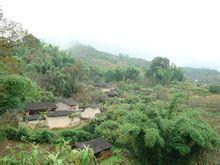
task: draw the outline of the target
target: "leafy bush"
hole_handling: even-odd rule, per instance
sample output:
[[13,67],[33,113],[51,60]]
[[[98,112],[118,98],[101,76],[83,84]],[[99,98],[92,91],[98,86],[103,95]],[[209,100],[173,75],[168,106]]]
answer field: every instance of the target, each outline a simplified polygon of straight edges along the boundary
[[53,136],[54,135],[50,132],[46,130],[37,130],[37,132],[36,130],[30,140],[37,143],[51,143]]
[[220,94],[220,84],[213,84],[209,86],[209,91],[212,93],[216,94]]
[[93,151],[89,148],[87,148],[83,150],[72,150],[68,143],[64,143],[55,146],[55,151],[51,152],[47,152],[46,150],[41,148],[37,146],[33,146],[33,149],[26,151],[25,149],[21,148],[20,153],[15,150],[12,151],[12,156],[9,155],[4,157],[0,159],[1,164],[20,164],[24,165],[28,164],[33,165],[38,164],[36,165],[45,164],[52,164],[57,165],[72,164],[81,165],[79,164],[88,165],[95,165],[96,163],[96,159],[95,159]]
[[2,141],[6,140],[5,130],[2,128],[0,128],[0,141]]
[[94,136],[90,133],[83,130],[65,130],[60,133],[60,134],[63,139],[64,137],[64,140],[70,142],[68,143],[73,143],[82,141],[86,141],[92,139]]
[[202,161],[201,158],[211,151],[215,151],[219,149],[219,139],[216,133],[202,117],[199,112],[188,108],[185,104],[185,99],[183,94],[177,92],[166,106],[161,106],[158,104],[150,104],[146,105],[141,102],[135,104],[132,111],[114,110],[107,112],[106,115],[107,121],[102,122],[95,127],[95,133],[108,139],[112,144],[123,147],[129,151],[131,155],[137,157],[141,163],[156,164],[189,164],[195,160]]
[[20,140],[19,130],[18,129],[14,127],[9,126],[7,127],[6,127],[4,131],[5,131],[5,135],[8,140],[18,140],[16,141]]
[[18,128],[10,126],[6,126],[8,127],[4,128],[4,133],[5,137],[9,140],[17,140],[15,141],[25,140],[29,141],[30,139],[30,137],[31,135],[29,131],[26,127],[22,127]]
[[95,128],[107,119],[106,118],[105,116],[100,116],[91,120],[90,121],[87,125],[84,125],[81,129],[92,134],[94,134]]
[[118,127],[118,123],[114,121],[110,120],[104,122],[103,123],[95,128],[95,134],[98,136],[103,136],[111,142],[114,142],[117,138],[117,132],[115,131]]

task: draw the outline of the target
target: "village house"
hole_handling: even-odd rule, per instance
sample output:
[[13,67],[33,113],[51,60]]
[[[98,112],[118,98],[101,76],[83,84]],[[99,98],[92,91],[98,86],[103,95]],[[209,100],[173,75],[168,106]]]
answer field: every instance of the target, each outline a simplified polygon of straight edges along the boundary
[[[46,125],[50,128],[62,128],[75,126],[79,124],[80,123],[80,119],[78,114],[76,114],[73,112],[68,110],[63,110],[65,111],[60,111],[48,112],[46,116]],[[75,114],[73,115],[72,115],[73,113]]]
[[62,99],[62,100],[57,102],[56,105],[57,109],[56,107],[56,111],[61,111],[65,110],[74,111],[79,109],[79,106],[78,101],[77,103],[74,99],[70,98],[66,98],[68,99]]
[[36,115],[41,113],[42,112],[51,111],[55,111],[57,107],[56,106],[53,102],[39,102],[35,103],[27,103],[25,107],[25,109],[27,113],[27,115]]
[[28,123],[27,122],[28,126],[33,126],[34,127],[37,123],[38,125],[39,121],[40,115],[36,115],[38,114],[34,115],[30,115],[26,117],[26,120]]
[[80,149],[84,149],[88,147],[92,149],[93,149],[94,153],[95,156],[98,157],[106,157],[107,154],[108,157],[111,156],[110,147],[111,149],[111,144],[103,138],[101,137],[100,137],[89,141],[75,143],[72,147],[72,149],[78,148]]
[[[38,125],[50,128],[57,128],[72,127],[77,125],[80,124],[81,120],[87,120],[95,118],[98,114],[99,114],[104,111],[102,109],[102,111],[98,108],[89,107],[83,110],[84,109],[79,109],[79,106],[77,102],[71,98],[67,98],[69,99],[64,99],[55,103],[49,102],[30,103],[26,105],[26,109],[27,113],[26,116],[26,120],[28,125],[33,127],[36,126],[40,126]],[[44,112],[46,113],[41,113]]]
[[101,112],[99,108],[95,108],[89,107],[87,108],[83,111],[81,112],[80,117],[80,118],[84,120],[88,119],[92,119],[96,117],[96,115],[100,114]]
[[106,84],[105,83],[101,84],[94,84],[93,86],[99,89],[103,92],[110,92],[112,88],[108,85],[110,84]]

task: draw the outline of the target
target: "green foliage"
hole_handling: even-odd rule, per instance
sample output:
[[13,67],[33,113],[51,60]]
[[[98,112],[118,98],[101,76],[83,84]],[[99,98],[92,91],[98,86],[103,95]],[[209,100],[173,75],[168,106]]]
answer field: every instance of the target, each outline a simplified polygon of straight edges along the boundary
[[94,90],[92,93],[92,101],[97,104],[99,103],[103,103],[107,97],[103,92],[98,90]]
[[19,131],[18,132],[17,128],[13,127],[9,127],[4,130],[5,131],[5,135],[8,140],[20,140]]
[[60,133],[60,134],[62,138],[66,141],[67,141],[72,144],[76,142],[78,142],[90,140],[94,137],[93,134],[90,133],[83,130],[65,130]]
[[182,70],[174,65],[175,64],[170,65],[170,63],[169,59],[160,57],[156,57],[152,62],[150,66],[149,70],[148,70],[146,75],[148,76],[148,75],[152,77],[157,81],[161,83],[167,83],[171,81],[183,81],[184,77]]
[[216,70],[212,69],[202,68],[197,68],[186,67],[182,68],[182,69],[184,73],[184,75],[188,81],[195,82],[201,84],[206,84],[219,83],[220,81],[220,72]]
[[42,144],[43,143],[51,143],[53,136],[54,135],[50,132],[46,130],[39,130],[35,131],[33,136],[31,137],[31,141]]
[[18,148],[21,151],[17,152],[15,149],[13,156],[6,156],[2,158],[0,158],[0,162],[4,164],[19,164],[24,165],[28,164],[32,165],[39,164],[46,164],[63,165],[67,164],[82,165],[95,165],[96,163],[96,159],[92,150],[93,149],[87,148],[83,150],[72,150],[70,146],[66,142],[62,144],[60,144],[55,146],[55,151],[51,152],[48,152],[44,149],[42,149],[38,146],[34,146],[33,144],[33,148],[29,151],[25,151],[22,146]]
[[176,119],[171,120],[168,126],[169,131],[165,136],[165,138],[167,138],[166,144],[168,153],[170,156],[170,160],[177,162],[181,161],[187,163],[194,157],[199,155],[200,154],[205,151],[216,149],[216,147],[219,147],[219,139],[217,139],[217,136],[213,129],[206,123],[198,113],[190,112],[183,112],[183,113],[175,118]]
[[77,59],[83,60],[84,63],[89,66],[94,66],[94,64],[99,69],[104,71],[107,70],[111,70],[118,67],[119,66],[123,68],[132,67],[145,68],[149,66],[149,62],[145,60],[136,58],[132,58],[127,55],[119,54],[120,55],[115,55],[97,50],[90,46],[83,45],[79,44],[77,44],[70,48],[68,51],[71,55]]
[[7,139],[8,140],[13,140],[18,141],[25,140],[30,141],[31,137],[32,136],[34,135],[30,133],[30,129],[29,131],[26,127],[20,127],[18,128],[10,126],[8,126],[3,129],[4,133],[4,135]]
[[[37,84],[33,82],[28,78],[22,76],[14,75],[9,75],[5,76],[2,76],[0,79],[0,108],[1,114],[9,110],[20,110],[23,108],[25,100],[26,101],[37,101],[43,99],[41,98],[47,98],[47,94],[41,90],[37,85]],[[50,95],[50,98],[54,97],[52,96],[54,95]]]
[[99,136],[103,136],[115,145],[125,148],[134,156],[138,158],[142,162],[147,162],[150,164],[188,164],[196,159],[199,159],[202,154],[217,150],[219,147],[219,140],[218,136],[212,128],[201,117],[200,113],[185,106],[185,94],[177,92],[172,98],[168,104],[168,106],[162,106],[148,102],[148,105],[144,104],[141,99],[133,107],[132,111],[114,110],[107,112],[105,116],[108,120],[100,122],[99,124],[95,126],[95,133]]
[[117,82],[125,80],[131,80],[135,81],[139,79],[139,77],[140,71],[137,69],[133,67],[130,67],[126,69],[120,68],[122,67],[117,67],[117,68],[113,70],[109,70],[105,73],[106,81],[108,82],[115,81]]
[[0,78],[0,101],[1,113],[3,113],[8,110],[16,109],[20,109],[23,107],[23,103],[27,100],[30,100],[35,101],[40,98],[40,93],[39,93],[37,85],[34,83],[29,79],[25,77],[13,75],[7,75],[9,76],[4,76]]
[[53,140],[53,134],[50,132],[46,130],[38,130],[34,131],[30,130],[29,129],[25,127],[21,127],[17,128],[16,127],[6,126],[8,127],[4,128],[4,134],[7,139],[7,140],[24,141],[28,142],[43,143],[51,143]]
[[103,136],[109,140],[110,142],[114,142],[117,138],[117,133],[116,129],[118,128],[118,123],[114,121],[108,120],[109,121],[102,122],[102,124],[96,127],[95,130],[95,134],[98,136],[102,135]]
[[82,129],[83,130],[87,132],[89,132],[93,134],[94,134],[95,130],[96,127],[106,120],[106,117],[100,117],[98,118],[97,118],[90,120],[89,124],[83,126]]
[[47,91],[53,92],[54,95],[61,96],[59,95],[68,97],[77,92],[81,89],[81,85],[80,81],[85,78],[86,70],[82,64],[75,61],[75,59],[65,52],[60,50],[56,47],[40,42],[37,38],[32,35],[28,35],[22,40],[24,41],[13,50],[12,55],[19,58],[22,63],[22,72],[24,76],[28,77],[33,80],[36,81],[39,86]]
[[209,91],[212,93],[216,94],[220,94],[220,84],[213,84],[209,86]]

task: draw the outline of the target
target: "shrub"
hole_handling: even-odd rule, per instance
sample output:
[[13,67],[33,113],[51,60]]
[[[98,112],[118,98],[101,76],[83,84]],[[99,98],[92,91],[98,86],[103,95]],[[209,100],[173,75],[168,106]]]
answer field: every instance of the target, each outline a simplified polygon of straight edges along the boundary
[[31,137],[31,141],[38,143],[51,143],[53,136],[54,135],[50,132],[46,130],[37,130],[39,131],[35,131],[33,136]]
[[55,151],[49,152],[48,152],[43,148],[37,146],[33,146],[33,149],[29,148],[31,149],[26,150],[22,147],[20,151],[18,153],[16,149],[11,149],[13,154],[14,155],[8,155],[4,157],[0,158],[0,164],[13,165],[11,164],[34,165],[34,164],[38,165],[42,164],[53,165],[75,164],[77,165],[81,164],[86,165],[94,165],[96,164],[96,160],[93,152],[90,148],[86,148],[83,150],[72,150],[70,146],[69,145],[65,143],[65,144],[55,146]]
[[4,135],[2,135],[6,137],[6,139],[10,140],[14,140],[18,141],[23,140],[28,141],[30,140],[30,136],[31,134],[29,130],[25,127],[15,128],[17,127],[7,126],[4,130]]
[[95,118],[91,120],[88,124],[83,126],[82,129],[83,130],[92,134],[94,134],[95,128],[99,125],[106,120],[106,118],[102,116]]
[[220,94],[220,84],[214,84],[216,85],[213,84],[209,86],[209,91],[212,93],[216,94]]
[[4,129],[0,128],[0,141],[2,141],[6,139],[6,137]]
[[65,140],[69,142],[69,143],[73,143],[82,141],[86,141],[92,139],[94,136],[90,133],[83,130],[65,130],[61,132],[61,135],[64,139]]
[[4,129],[5,135],[8,140],[17,140],[17,141],[21,139],[19,138],[21,138],[19,134],[19,130],[18,129],[14,127],[9,126]]
[[114,121],[110,120],[106,121],[102,123],[98,126],[95,129],[95,135],[98,136],[103,136],[109,140],[111,142],[115,142],[117,138],[117,135],[118,123]]

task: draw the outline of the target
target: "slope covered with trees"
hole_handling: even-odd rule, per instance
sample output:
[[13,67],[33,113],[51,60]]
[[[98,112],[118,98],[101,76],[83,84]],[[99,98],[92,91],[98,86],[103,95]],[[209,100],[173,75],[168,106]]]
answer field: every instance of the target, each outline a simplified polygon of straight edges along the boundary
[[187,80],[195,82],[195,81],[199,83],[208,83],[206,84],[213,83],[219,83],[220,81],[220,72],[216,70],[203,68],[198,69],[189,67],[184,67],[183,69],[182,67],[185,76],[187,79]]
[[77,45],[71,47],[68,51],[72,56],[88,64],[89,65],[94,65],[100,69],[106,70],[107,69],[113,69],[119,67],[119,66],[123,68],[132,67],[134,67],[145,68],[149,66],[150,62],[149,62],[145,60],[136,58],[132,58],[127,55],[122,54],[116,55],[115,55],[97,50],[94,48],[90,46],[86,46],[81,44],[77,44]]
[[[71,55],[77,59],[81,60],[83,62],[93,66],[95,65],[98,69],[105,70],[111,69],[119,67],[119,66],[123,68],[130,67],[142,68],[147,68],[150,66],[151,62],[144,59],[132,58],[127,55],[119,54],[120,55],[115,55],[97,50],[94,48],[90,46],[86,46],[81,44],[77,44],[77,45],[71,47],[68,51]],[[198,68],[198,69],[190,67],[183,67],[181,68],[187,81],[194,82],[196,79],[198,83],[208,83],[206,84],[212,83],[216,83],[220,82],[220,74],[217,70],[202,68]]]

